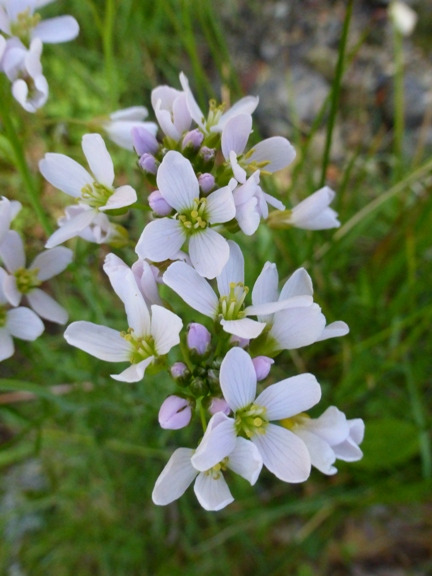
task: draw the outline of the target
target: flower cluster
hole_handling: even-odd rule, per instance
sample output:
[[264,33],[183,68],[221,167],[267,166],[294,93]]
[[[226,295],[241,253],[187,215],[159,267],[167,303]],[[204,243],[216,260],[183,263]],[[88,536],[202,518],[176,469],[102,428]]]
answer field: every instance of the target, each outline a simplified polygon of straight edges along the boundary
[[[45,329],[41,318],[60,324],[65,324],[69,318],[65,309],[61,306],[48,294],[39,288],[43,282],[61,273],[69,264],[72,260],[73,254],[69,248],[61,247],[51,250],[44,251],[35,257],[30,266],[26,267],[26,261],[23,242],[19,234],[15,231],[10,229],[11,222],[19,211],[21,207],[20,203],[3,197],[0,201],[0,262],[3,262],[4,268],[0,267],[0,361],[8,358],[14,354],[14,346],[12,337],[32,341],[39,337]],[[23,298],[27,300],[30,308],[19,306]]]
[[12,93],[14,97],[27,112],[34,112],[44,105],[48,97],[48,84],[42,70],[41,57],[44,43],[57,43],[70,41],[78,35],[79,29],[77,21],[71,16],[62,16],[42,21],[39,13],[35,11],[54,0],[0,0],[0,69],[12,83]]
[[[235,234],[253,235],[263,220],[271,227],[298,227],[315,231],[339,226],[336,213],[328,206],[336,194],[326,186],[291,209],[265,191],[265,177],[287,167],[295,158],[295,150],[286,138],[273,137],[248,147],[252,129],[252,116],[259,99],[248,96],[228,109],[212,101],[206,116],[198,106],[184,74],[180,75],[181,90],[164,85],[152,90],[151,101],[161,134],[159,139],[156,124],[141,122],[145,116],[135,116],[136,108],[119,113],[101,128],[117,143],[136,152],[138,167],[151,191],[147,199],[152,216],[138,239],[128,240],[126,230],[108,219],[135,207],[144,201],[130,185],[114,186],[114,166],[101,135],[87,133],[81,143],[90,171],[65,155],[49,153],[40,161],[40,170],[47,181],[76,200],[59,222],[59,227],[47,241],[48,255],[63,249],[56,246],[76,236],[98,243],[106,242],[117,248],[132,242],[137,258],[131,267],[113,252],[105,258],[104,269],[115,292],[125,307],[126,320],[122,331],[84,321],[72,322],[64,333],[68,343],[102,360],[129,364],[112,378],[133,384],[163,369],[168,370],[176,387],[159,408],[159,422],[162,428],[174,430],[190,425],[196,415],[203,426],[203,438],[192,448],[177,448],[159,477],[153,492],[154,503],[164,506],[182,495],[193,480],[197,499],[206,510],[220,510],[233,499],[223,474],[228,468],[254,485],[263,466],[284,482],[297,483],[308,479],[312,465],[325,474],[334,474],[336,459],[351,461],[360,459],[364,426],[361,419],[348,420],[336,407],[330,407],[316,420],[305,413],[320,401],[321,388],[313,374],[301,374],[264,386],[277,356],[285,350],[294,350],[323,340],[348,334],[348,326],[340,320],[328,325],[319,305],[314,302],[312,280],[304,268],[296,270],[280,289],[276,263],[266,262],[251,289],[245,283],[245,260],[239,244],[233,240]],[[186,327],[168,303],[170,293],[175,293],[201,317]],[[5,281],[11,303],[18,302],[18,283],[13,291]],[[172,351],[179,343],[181,355],[172,363]],[[14,269],[3,255],[9,272],[23,266],[21,259]]]

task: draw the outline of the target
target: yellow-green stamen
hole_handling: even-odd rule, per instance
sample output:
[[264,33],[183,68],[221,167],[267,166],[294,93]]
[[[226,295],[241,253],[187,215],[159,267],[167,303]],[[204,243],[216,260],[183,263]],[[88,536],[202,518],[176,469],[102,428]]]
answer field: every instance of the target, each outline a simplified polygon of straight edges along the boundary
[[98,208],[106,205],[108,200],[113,195],[113,190],[108,188],[101,184],[97,182],[93,182],[93,185],[87,184],[83,187],[81,191],[82,197],[80,200],[84,200],[84,202],[93,208]]
[[219,301],[219,312],[225,320],[231,320],[240,319],[245,317],[244,308],[244,301],[250,289],[242,283],[230,282],[230,291],[228,296],[222,296]]
[[32,14],[30,8],[28,8],[24,11],[19,13],[15,22],[11,22],[10,27],[11,36],[18,37],[26,46],[30,46],[31,37],[31,33],[33,29],[37,26],[41,19],[40,15],[38,13]]
[[265,416],[267,411],[266,407],[252,404],[236,412],[235,419],[235,428],[238,435],[251,439],[255,434],[265,434],[268,422]]
[[228,462],[228,457],[225,457],[222,461],[217,464],[210,469],[204,472],[204,474],[208,476],[211,475],[214,480],[218,480],[221,476],[221,472],[226,471]]
[[37,277],[39,269],[26,269],[22,267],[13,272],[16,279],[16,284],[18,291],[22,294],[27,294],[34,289],[40,286],[42,283]]
[[185,229],[188,234],[192,234],[204,230],[208,226],[206,210],[207,208],[207,200],[204,198],[200,199],[194,199],[193,205],[192,209],[188,211],[178,215],[178,219]]
[[290,418],[286,418],[280,421],[281,425],[287,429],[292,431],[296,429],[306,420],[310,418],[309,414],[304,413],[300,413]]
[[136,364],[152,356],[157,356],[157,354],[153,337],[150,334],[149,336],[137,337],[133,335],[134,329],[130,328],[125,332],[120,332],[121,336],[127,341],[132,344],[133,348],[131,353],[130,360],[131,364]]

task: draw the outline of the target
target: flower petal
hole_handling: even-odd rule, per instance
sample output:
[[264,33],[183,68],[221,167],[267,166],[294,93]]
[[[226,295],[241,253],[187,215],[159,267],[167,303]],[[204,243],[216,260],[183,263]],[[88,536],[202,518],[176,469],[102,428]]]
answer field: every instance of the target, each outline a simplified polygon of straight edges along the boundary
[[220,374],[220,383],[223,394],[230,407],[234,412],[251,404],[255,400],[257,379],[255,370],[250,355],[240,348],[232,348],[226,355],[221,365]]
[[229,221],[235,217],[236,211],[233,195],[232,193],[237,184],[236,179],[231,179],[230,183],[226,186],[210,194],[207,198],[207,220],[212,224],[224,223]]
[[321,335],[317,340],[318,341],[326,340],[330,338],[343,336],[349,333],[349,327],[345,322],[341,321],[337,321],[332,323],[325,327]]
[[47,153],[43,159],[39,163],[39,167],[40,171],[46,180],[56,188],[76,198],[81,197],[81,191],[87,185],[93,185],[93,177],[79,164],[74,160],[62,154],[52,153]]
[[257,447],[263,459],[264,465],[278,478],[283,481],[293,483],[303,482],[309,477],[311,468],[311,461],[309,453],[304,442],[294,434],[288,430],[270,423],[267,428],[264,434],[255,434],[251,440]]
[[80,349],[97,358],[109,362],[114,362],[129,361],[132,350],[131,344],[121,337],[119,332],[110,328],[83,321],[78,321],[69,325],[64,334],[65,338],[69,344]]
[[193,453],[193,449],[183,448],[178,448],[172,455],[157,480],[152,493],[152,500],[157,505],[166,505],[181,497],[197,475],[198,472],[194,469],[191,463],[191,457]]
[[209,228],[207,228],[201,232],[195,234],[190,238],[189,247],[189,254],[194,267],[200,275],[212,280],[221,273],[229,258],[229,247],[227,241],[220,234]]
[[190,306],[194,309],[211,318],[215,318],[217,314],[219,301],[209,283],[190,266],[182,262],[175,262],[168,268],[163,277],[163,282],[173,290]]
[[180,74],[180,80],[183,90],[186,95],[186,100],[188,109],[191,116],[194,121],[206,132],[205,127],[205,119],[202,112],[197,103],[189,86],[189,83],[187,78],[182,71]]
[[246,96],[238,101],[222,115],[217,125],[217,126],[212,127],[211,131],[219,132],[223,129],[228,121],[235,116],[241,114],[247,114],[252,115],[258,105],[259,101],[259,97],[250,96]]
[[29,268],[30,270],[34,269],[38,269],[37,277],[39,281],[44,281],[53,277],[61,273],[71,262],[73,258],[73,251],[64,247],[57,247],[50,250],[44,251],[38,255],[36,257]]
[[266,262],[254,285],[252,292],[252,301],[254,306],[261,305],[270,302],[274,302],[278,300],[278,281],[279,281],[277,268],[275,264],[268,262]]
[[99,134],[85,134],[82,139],[82,148],[90,168],[94,176],[96,181],[108,188],[111,188],[114,180],[114,168],[112,160],[104,141]]
[[282,310],[275,315],[274,323],[269,333],[270,337],[275,339],[277,343],[277,350],[289,349],[287,350],[296,349],[314,343],[321,335],[324,329],[325,323],[325,318],[318,305],[314,304],[312,306]]
[[313,302],[312,296],[295,296],[285,300],[281,300],[274,302],[270,302],[246,307],[244,311],[247,315],[257,315],[261,317],[263,315],[270,315],[280,311],[304,306],[305,307],[310,307]]
[[281,291],[280,298],[281,300],[289,298],[296,296],[306,295],[313,296],[313,288],[312,281],[308,273],[304,268],[300,268],[294,272],[284,285]]
[[133,364],[117,375],[111,374],[111,378],[115,379],[115,380],[124,382],[131,383],[137,382],[142,380],[144,376],[146,368],[153,362],[155,358],[153,355],[147,358],[136,364]]
[[221,143],[222,152],[225,160],[229,159],[231,150],[238,156],[242,154],[246,146],[250,134],[252,130],[252,116],[249,114],[240,114],[233,117],[227,121],[222,132]]
[[0,277],[0,283],[1,281],[0,289],[3,293],[2,296],[6,298],[7,302],[14,307],[18,306],[22,298],[22,293],[18,289],[17,284],[16,277],[12,275],[8,275],[3,269],[0,269],[4,274],[2,273]]
[[7,329],[3,328],[0,328],[0,361],[4,360],[11,357],[14,353],[14,349],[15,351],[13,340]]
[[263,169],[272,173],[282,169],[289,165],[294,160],[296,153],[294,148],[287,139],[279,136],[266,139],[255,146],[254,145],[252,154],[248,159],[249,162],[257,162],[270,161]]
[[199,197],[199,186],[197,178],[190,162],[183,155],[176,151],[171,150],[165,156],[157,172],[157,182],[159,190],[166,201],[179,212],[190,209],[193,205],[193,200]]
[[313,406],[318,403],[321,397],[321,388],[315,377],[311,374],[301,374],[296,376],[288,378],[277,383],[269,386],[256,398],[255,403],[259,405],[267,408],[266,417],[269,421],[280,420],[293,416],[310,409]]
[[79,213],[68,220],[64,220],[64,224],[50,236],[45,245],[46,248],[52,248],[78,235],[94,221],[98,216],[98,212],[94,208],[89,210],[85,210]]
[[68,321],[68,312],[50,296],[41,290],[39,289],[35,289],[28,293],[27,296],[28,300],[31,307],[39,316],[49,321],[63,325]]
[[217,283],[219,294],[222,296],[228,296],[230,292],[230,283],[240,284],[244,284],[244,259],[243,254],[239,246],[233,241],[229,240],[228,242],[230,253],[228,260],[220,275],[217,276]]
[[300,429],[293,432],[305,443],[310,455],[312,465],[324,474],[331,475],[335,474],[337,470],[333,465],[336,460],[335,453],[327,442],[308,430]]
[[17,231],[9,230],[4,237],[3,241],[0,246],[0,257],[9,272],[13,274],[17,269],[25,267],[26,262],[23,242]]
[[137,196],[136,192],[132,187],[128,185],[124,185],[116,189],[114,193],[110,196],[105,205],[99,208],[100,211],[103,211],[121,208],[129,206],[133,204],[137,201]]
[[139,257],[143,259],[148,259],[155,262],[160,262],[171,258],[179,251],[186,239],[186,235],[182,226],[179,221],[169,218],[162,218],[149,223],[144,229],[138,242],[135,250]]
[[197,470],[202,471],[208,470],[220,462],[233,451],[236,444],[236,436],[233,419],[227,417],[224,413],[218,412],[210,419],[205,433],[191,460],[193,465]]
[[317,419],[307,418],[300,424],[299,428],[308,430],[321,438],[331,445],[331,446],[339,444],[347,438],[349,434],[349,426],[345,414],[339,410],[334,406],[330,406]]
[[226,320],[222,319],[220,322],[223,327],[224,331],[228,333],[239,337],[248,339],[257,338],[262,332],[266,326],[266,324],[253,320],[249,318],[243,318],[236,320]]
[[125,266],[116,268],[104,267],[105,271],[109,277],[111,283],[114,290],[124,304],[128,322],[128,327],[133,329],[135,335],[139,337],[150,335],[150,316],[148,308],[136,282],[135,276],[130,268]]
[[7,328],[11,335],[22,340],[33,341],[39,337],[44,330],[44,324],[36,314],[30,309],[23,307],[15,308],[7,312]]
[[228,467],[236,473],[240,475],[253,485],[256,483],[263,465],[262,458],[257,448],[252,442],[241,437],[238,437],[236,441],[236,446],[229,456]]
[[217,511],[222,509],[232,502],[235,501],[221,472],[215,474],[209,473],[210,474],[200,473],[197,478],[194,485],[194,491],[199,502],[204,509],[208,511]]
[[180,343],[180,339],[179,334],[182,328],[183,323],[179,316],[163,307],[156,305],[151,306],[152,314],[152,319],[151,334],[154,340],[156,350],[158,355],[162,355],[167,354],[172,347]]
[[41,21],[32,31],[32,38],[40,38],[43,43],[58,43],[70,41],[77,37],[79,33],[79,26],[77,21],[72,16],[66,15],[61,16]]

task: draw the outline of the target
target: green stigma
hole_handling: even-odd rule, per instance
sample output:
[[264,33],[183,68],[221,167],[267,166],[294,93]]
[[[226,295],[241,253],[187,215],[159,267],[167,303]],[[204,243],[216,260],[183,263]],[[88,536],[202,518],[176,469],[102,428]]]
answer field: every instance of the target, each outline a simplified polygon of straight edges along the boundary
[[219,302],[219,312],[225,320],[231,320],[240,319],[245,317],[244,308],[244,301],[250,289],[242,283],[238,283],[230,282],[230,290],[228,295],[220,297]]
[[133,349],[131,353],[130,360],[131,364],[137,364],[143,360],[147,359],[151,356],[157,356],[154,340],[152,336],[136,337],[133,335],[134,329],[130,328],[125,332],[121,332],[121,337],[133,345]]
[[106,205],[108,200],[113,195],[113,190],[108,188],[101,184],[97,182],[93,182],[93,185],[87,184],[81,189],[82,199],[88,205],[93,208],[99,208]]
[[258,434],[265,434],[268,422],[265,416],[267,411],[266,407],[253,404],[236,412],[235,417],[235,428],[238,435],[245,437],[249,439]]
[[42,283],[37,277],[39,269],[26,269],[22,267],[13,272],[16,279],[16,284],[18,291],[22,294],[27,294],[33,290],[41,285]]
[[183,226],[185,230],[188,234],[192,234],[204,230],[208,225],[206,218],[207,199],[203,198],[201,199],[194,199],[194,201],[192,209],[188,211],[178,215],[178,220]]

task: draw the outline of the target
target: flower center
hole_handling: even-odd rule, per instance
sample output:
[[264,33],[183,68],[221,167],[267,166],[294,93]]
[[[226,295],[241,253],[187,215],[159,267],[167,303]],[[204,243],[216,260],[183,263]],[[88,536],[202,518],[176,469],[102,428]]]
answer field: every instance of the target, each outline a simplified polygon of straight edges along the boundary
[[228,462],[228,457],[225,457],[222,461],[217,464],[210,469],[204,472],[205,474],[209,476],[210,475],[214,480],[218,480],[221,476],[222,472],[226,471]]
[[5,306],[0,306],[0,328],[4,327],[6,325],[7,319],[7,310]]
[[182,214],[178,214],[178,219],[181,223],[185,229],[188,234],[192,234],[204,230],[208,225],[206,218],[206,208],[207,200],[204,198],[200,199],[194,199],[194,201],[192,209]]
[[41,18],[38,13],[32,14],[30,8],[28,8],[24,11],[19,13],[15,21],[10,23],[10,27],[11,35],[18,37],[27,47],[30,43],[31,37],[31,33],[34,27],[40,22]]
[[280,421],[281,425],[287,429],[293,431],[296,429],[307,420],[311,418],[310,417],[309,415],[305,413],[300,413],[290,418],[286,418]]
[[268,423],[267,419],[265,417],[267,411],[265,407],[254,404],[252,404],[236,412],[235,417],[235,427],[237,434],[249,438],[253,437],[256,434],[265,434]]
[[121,332],[121,336],[127,341],[132,344],[134,349],[131,353],[130,360],[131,364],[136,364],[147,358],[151,356],[157,356],[154,340],[152,336],[134,337],[132,328],[128,328],[127,332]]
[[27,294],[34,289],[41,285],[42,283],[37,277],[39,269],[35,268],[29,270],[22,267],[13,272],[16,279],[16,283],[18,291],[22,294]]
[[98,208],[106,205],[108,200],[111,196],[113,194],[113,190],[108,188],[101,184],[94,181],[92,185],[88,184],[84,186],[81,190],[82,198],[80,199],[93,208]]
[[250,289],[242,283],[238,283],[230,282],[230,288],[229,295],[220,297],[219,302],[219,314],[221,314],[225,320],[231,320],[243,318],[245,315],[243,311],[244,307],[244,301]]
[[217,125],[223,113],[225,107],[224,103],[218,105],[215,99],[211,99],[209,103],[209,112],[206,123],[206,127],[209,132],[211,127]]

